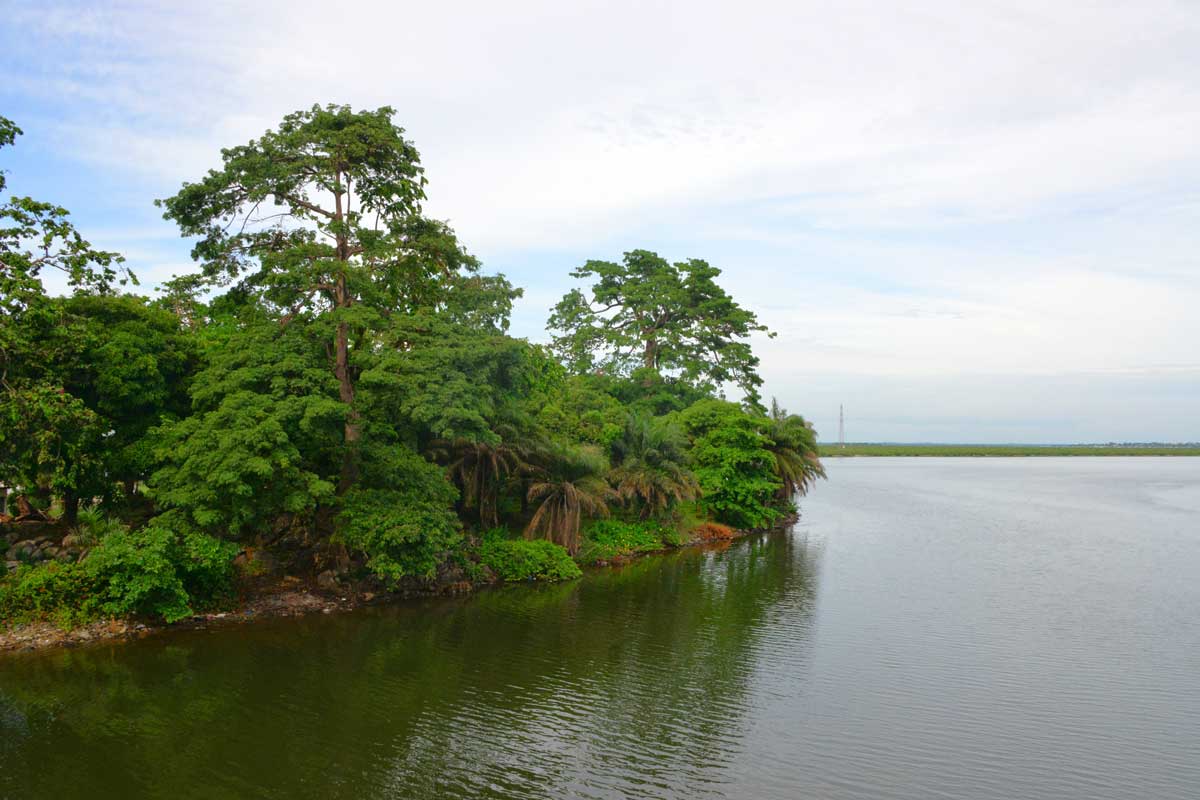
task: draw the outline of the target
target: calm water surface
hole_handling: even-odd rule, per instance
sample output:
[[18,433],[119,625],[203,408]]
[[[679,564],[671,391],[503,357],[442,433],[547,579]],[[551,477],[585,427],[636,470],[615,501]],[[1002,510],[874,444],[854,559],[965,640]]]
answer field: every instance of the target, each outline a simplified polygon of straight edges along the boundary
[[829,464],[830,479],[804,501],[804,519],[792,532],[749,539],[719,551],[692,550],[598,573],[565,587],[508,587],[472,598],[162,636],[132,644],[0,658],[0,798],[634,797],[695,798],[1200,798],[1200,459],[1033,459],[850,459]]

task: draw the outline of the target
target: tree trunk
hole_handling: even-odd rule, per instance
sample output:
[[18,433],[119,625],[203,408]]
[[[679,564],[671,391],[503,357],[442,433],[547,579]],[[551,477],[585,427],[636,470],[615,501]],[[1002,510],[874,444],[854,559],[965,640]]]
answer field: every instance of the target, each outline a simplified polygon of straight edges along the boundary
[[344,430],[344,443],[345,447],[342,470],[337,492],[344,495],[358,480],[358,468],[359,444],[361,437],[361,426],[360,417],[354,406],[355,393],[349,366],[348,339],[348,323],[342,322],[338,324],[336,338],[335,373],[339,383],[339,398],[348,407]]
[[657,342],[655,337],[651,335],[647,337],[645,342],[643,358],[645,368],[653,370],[657,370]]
[[[361,437],[361,421],[354,404],[355,392],[349,361],[349,323],[342,321],[337,325],[335,352],[335,374],[338,380],[340,400],[348,406],[344,432],[344,451],[342,468],[337,491],[340,496],[350,490],[358,480],[359,470],[359,444]],[[337,278],[335,286],[335,308],[340,309],[349,308],[352,302],[347,286],[344,270]],[[342,199],[342,173],[338,172],[334,191],[335,207],[335,217],[340,226],[344,219]],[[339,227],[337,234],[337,258],[342,262],[349,261],[349,243],[344,230]]]
[[644,349],[643,358],[644,366],[648,371],[643,380],[643,386],[647,388],[651,387],[654,382],[654,373],[657,373],[658,352],[657,341],[654,335],[649,334],[646,339]]
[[62,500],[63,504],[63,513],[62,518],[64,523],[70,527],[74,527],[77,522],[80,499],[76,493],[68,490],[64,492]]

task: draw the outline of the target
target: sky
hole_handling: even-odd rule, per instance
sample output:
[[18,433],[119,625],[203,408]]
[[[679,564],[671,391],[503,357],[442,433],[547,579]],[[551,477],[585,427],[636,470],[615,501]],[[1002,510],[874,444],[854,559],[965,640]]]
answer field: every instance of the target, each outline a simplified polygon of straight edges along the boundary
[[513,316],[513,333],[544,342],[547,311],[574,284],[567,273],[588,259],[619,260],[624,251],[645,247],[673,260],[701,257],[723,270],[720,282],[779,336],[754,340],[767,395],[814,421],[823,441],[836,440],[839,404],[845,407],[847,441],[1017,442],[1200,441],[1200,2],[856,2],[441,2],[67,3],[0,0],[0,112],[25,129],[16,147],[0,151],[11,191],[63,204],[92,244],[124,253],[147,293],[169,276],[190,271],[189,246],[151,204],[219,163],[219,148],[246,143],[294,110],[335,101],[366,109],[389,105],[420,151],[430,184],[427,213],[450,221],[469,250],[527,291]]

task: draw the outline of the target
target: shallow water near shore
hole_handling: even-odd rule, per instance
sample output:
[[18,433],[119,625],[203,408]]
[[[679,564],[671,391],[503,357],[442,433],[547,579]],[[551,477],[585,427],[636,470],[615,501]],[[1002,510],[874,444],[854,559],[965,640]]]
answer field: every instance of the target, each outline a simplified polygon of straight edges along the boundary
[[159,635],[142,641],[0,657],[0,798],[446,797],[879,798],[1194,798],[1200,781],[1200,458],[846,459],[828,463],[830,477],[802,502],[803,518],[790,532],[754,536],[719,550],[687,549],[600,571],[566,585],[504,587],[474,596]]

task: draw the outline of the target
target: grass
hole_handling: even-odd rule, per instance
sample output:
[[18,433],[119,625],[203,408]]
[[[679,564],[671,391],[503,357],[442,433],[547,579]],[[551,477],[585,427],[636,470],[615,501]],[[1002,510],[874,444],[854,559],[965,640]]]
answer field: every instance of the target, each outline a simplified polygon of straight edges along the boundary
[[938,444],[848,443],[842,447],[836,444],[821,444],[820,451],[822,458],[866,456],[885,457],[1037,457],[1060,456],[1200,456],[1200,444],[1102,445],[994,445]]

